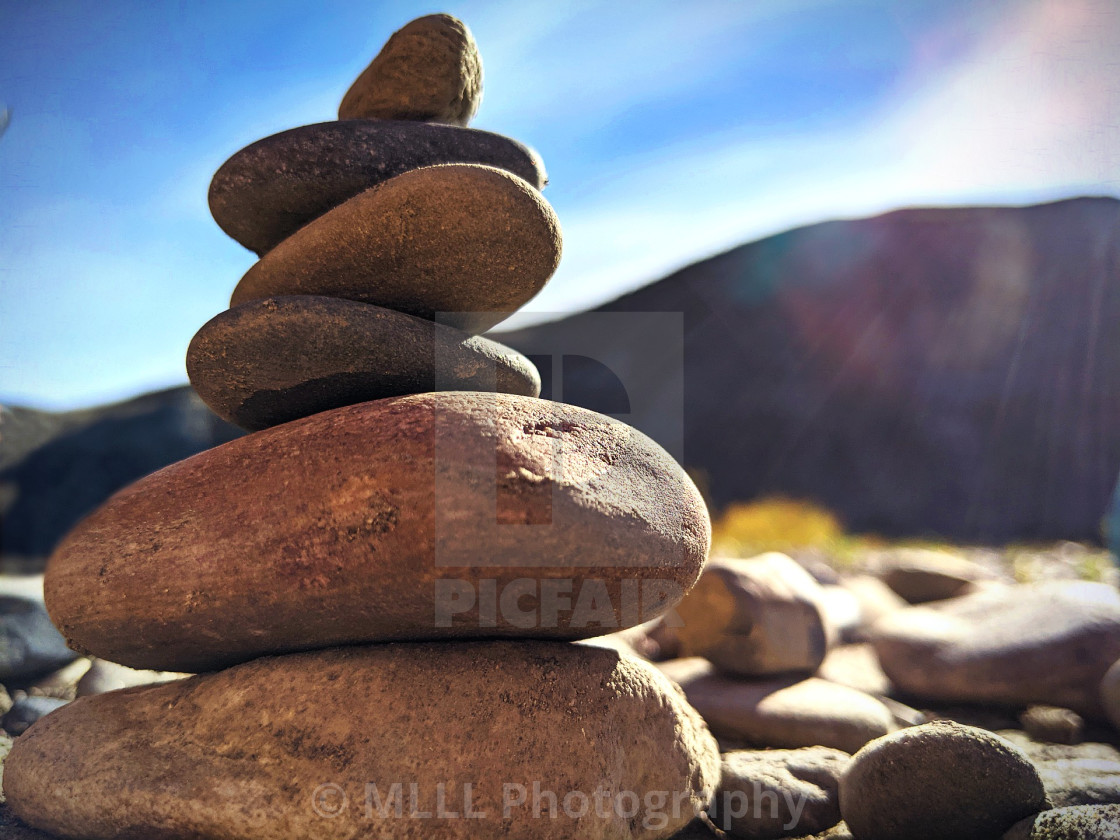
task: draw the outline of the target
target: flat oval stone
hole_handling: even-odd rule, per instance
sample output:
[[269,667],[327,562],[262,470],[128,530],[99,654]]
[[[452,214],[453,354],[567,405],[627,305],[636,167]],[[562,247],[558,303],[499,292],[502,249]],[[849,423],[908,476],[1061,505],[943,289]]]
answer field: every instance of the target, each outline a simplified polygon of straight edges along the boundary
[[200,329],[188,347],[186,365],[191,383],[208,406],[223,419],[249,430],[258,430],[323,411],[365,401],[432,391],[496,391],[534,397],[540,395],[540,374],[526,357],[499,343],[395,311],[343,299],[309,296],[290,296],[251,301],[219,314]]
[[652,440],[621,422],[580,408],[516,395],[446,392],[368,402],[329,411],[246,436],[174,464],[131,484],[82,521],[55,550],[44,579],[47,609],[66,637],[82,651],[138,669],[201,672],[270,653],[370,641],[488,637],[590,638],[664,614],[696,580],[708,549],[711,527],[701,495],[678,464]]
[[232,293],[231,305],[279,295],[322,295],[369,303],[440,322],[475,334],[487,330],[526,303],[544,286],[558,265],[561,251],[560,225],[551,207],[526,181],[499,169],[470,164],[451,164],[409,171],[346,201],[290,236],[249,269]]
[[1020,706],[1043,704],[1064,707],[1093,718],[1103,714],[1099,688],[1106,671],[1120,658],[1120,593],[1108,584],[1078,581],[1043,581],[1036,583],[984,589],[960,597],[897,611],[880,620],[872,629],[872,641],[885,673],[899,690],[911,696],[939,702]]
[[659,663],[661,670],[681,686],[690,702],[700,713],[718,737],[744,741],[753,746],[771,748],[830,747],[852,753],[868,742],[894,730],[896,726],[891,710],[878,699],[855,689],[813,677],[806,679],[795,677],[752,680],[733,679],[717,673],[710,663],[698,656]]
[[280,295],[322,295],[374,304],[476,333],[486,330],[529,301],[546,283],[559,264],[561,249],[560,225],[552,209],[529,183],[500,169],[470,164],[450,164],[409,171],[354,197],[305,226],[262,257],[243,277],[232,294],[231,305]]
[[40,722],[16,742],[5,769],[5,792],[16,815],[37,828],[90,840],[112,840],[124,836],[184,840],[202,837],[377,837],[504,838],[647,840],[671,836],[705,808],[719,780],[720,758],[711,734],[676,689],[649,664],[616,652],[560,643],[486,642],[482,643],[376,645],[262,659],[220,672],[167,684],[83,698]]
[[989,840],[1002,834],[1020,820],[1049,807],[1042,780],[1027,756],[1010,742],[984,730],[943,720],[898,731],[871,742],[855,755],[840,780],[840,805],[842,816],[854,835],[864,840],[894,840],[901,837],[916,840]]
[[363,71],[344,96],[338,111],[340,119],[370,118],[424,120],[466,126],[474,115],[482,96],[483,74],[481,58],[470,30],[463,22],[448,14],[434,14],[415,19],[393,34],[368,67]]
[[547,182],[543,164],[535,151],[505,136],[477,130],[436,124],[394,120],[345,120],[298,127],[264,138],[238,151],[217,170],[209,189],[209,205],[214,219],[226,234],[259,255],[265,253],[307,223],[350,198],[390,178],[416,168],[448,163],[478,163],[510,171],[540,190]]

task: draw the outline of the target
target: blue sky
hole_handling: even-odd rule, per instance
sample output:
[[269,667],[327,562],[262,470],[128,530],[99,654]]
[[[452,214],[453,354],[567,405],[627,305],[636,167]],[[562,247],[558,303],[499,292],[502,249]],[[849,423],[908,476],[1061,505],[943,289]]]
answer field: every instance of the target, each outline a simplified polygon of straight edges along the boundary
[[518,319],[537,320],[599,303],[713,252],[799,224],[917,204],[1023,203],[1081,193],[1120,195],[1120,5],[1112,0],[752,0],[748,2],[449,2],[439,5],[393,2],[56,2],[0,0],[0,107],[10,110],[10,124],[0,139],[0,400],[49,408],[79,407],[185,381],[183,355],[194,330],[228,304],[228,294],[255,257],[219,231],[205,206],[209,178],[230,153],[264,135],[333,117],[342,94],[392,31],[417,15],[447,10],[469,23],[483,54],[486,92],[474,126],[512,135],[540,150],[552,180],[545,192],[565,227],[565,256],[556,278]]

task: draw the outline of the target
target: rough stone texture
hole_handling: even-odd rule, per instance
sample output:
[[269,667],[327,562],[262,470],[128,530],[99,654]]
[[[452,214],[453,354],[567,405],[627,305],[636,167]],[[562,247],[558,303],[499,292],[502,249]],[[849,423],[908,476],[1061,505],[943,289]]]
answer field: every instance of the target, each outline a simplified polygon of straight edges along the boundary
[[432,121],[466,126],[474,115],[482,96],[483,72],[481,58],[470,30],[463,22],[447,14],[434,14],[413,20],[392,35],[379,53],[348,90],[339,106],[338,117],[342,120],[371,118]]
[[732,836],[746,840],[770,840],[783,837],[800,837],[828,829],[841,822],[838,793],[839,778],[851,758],[846,752],[823,747],[810,747],[796,750],[735,751],[723,754],[720,785],[709,809],[713,822]]
[[[717,510],[732,502],[776,495],[811,500],[837,514],[850,532],[893,536],[942,535],[958,542],[997,544],[1064,539],[1096,541],[1120,468],[1120,283],[1114,282],[1120,267],[1120,203],[1114,198],[1083,198],[1027,207],[981,207],[901,210],[872,218],[816,224],[743,245],[603,305],[595,312],[493,337],[526,354],[538,347],[576,347],[600,313],[664,312],[683,313],[684,442],[668,434],[660,416],[674,386],[649,374],[643,352],[628,346],[626,335],[600,336],[597,348],[622,382],[645,381],[650,399],[627,420],[671,449],[679,444]],[[565,401],[586,406],[601,404],[614,385],[588,371],[565,383]]]
[[70,528],[120,487],[163,466],[237,437],[242,432],[217,418],[190,388],[184,387],[149,394],[121,403],[70,412],[49,412],[26,408],[0,406],[0,518],[0,574],[42,572],[47,556]]
[[540,375],[528,359],[498,343],[394,311],[353,301],[311,296],[294,296],[252,301],[223,312],[204,325],[193,338],[187,352],[187,372],[196,391],[218,416],[243,428],[257,430],[333,408],[381,398],[434,391],[495,391],[537,397],[540,391]]
[[1013,744],[985,730],[942,721],[902,730],[875,740],[854,755],[840,782],[840,805],[845,823],[860,840],[990,840],[1022,819],[1049,806],[1040,776],[1026,755]]
[[55,628],[42,604],[34,600],[14,596],[0,595],[0,682],[6,683],[25,679],[57,670],[77,658],[78,654],[68,649],[64,639]]
[[552,209],[529,183],[503,170],[471,164],[450,164],[409,171],[347,200],[289,237],[252,266],[235,288],[230,304],[280,295],[321,295],[361,301],[444,323],[471,333],[483,332],[525,304],[545,285],[559,263],[561,250],[560,225]]
[[759,676],[794,672],[813,673],[822,662],[832,639],[824,617],[821,588],[805,569],[784,554],[774,552],[748,559],[715,558],[707,564],[696,585],[676,609],[684,624],[677,629],[682,657],[703,656],[724,674],[739,676]]
[[968,593],[977,582],[990,581],[996,578],[991,572],[979,564],[947,552],[916,548],[902,548],[891,552],[889,561],[882,573],[883,580],[895,592],[911,605],[952,598]]
[[[4,775],[9,804],[20,818],[39,828],[88,840],[158,836],[162,839],[309,837],[340,840],[379,831],[364,814],[366,783],[378,783],[382,806],[388,809],[392,781],[416,782],[419,808],[436,813],[437,784],[444,784],[446,808],[462,813],[464,785],[470,783],[472,807],[487,817],[409,819],[409,786],[403,787],[403,819],[387,814],[393,838],[501,838],[513,836],[615,840],[668,837],[706,807],[719,780],[719,754],[704,724],[676,690],[650,665],[615,652],[559,643],[491,642],[485,643],[377,645],[261,659],[226,671],[172,683],[83,698],[31,729],[13,747]],[[602,782],[640,797],[639,812],[627,820],[609,806],[607,819],[590,814],[577,823],[563,812],[563,797],[574,790],[592,795]],[[335,819],[316,815],[311,796],[325,782],[340,786],[349,803]],[[533,818],[532,782],[560,795],[556,818]],[[502,820],[502,785],[525,784],[528,796],[524,806],[511,806],[510,819]],[[650,806],[647,791],[682,792],[680,810]],[[340,795],[319,802],[341,806]]]
[[1015,744],[1026,753],[1038,770],[1044,784],[1048,798],[1055,807],[1097,804],[1120,804],[1120,751],[1112,744],[1090,741],[1069,745],[1036,742],[1021,730],[1000,730],[998,734]]
[[1093,806],[1081,806],[1058,808],[1028,817],[1017,823],[1003,836],[1003,840],[1117,840],[1120,836],[1120,804]]
[[131,667],[198,672],[267,653],[364,641],[490,636],[590,637],[652,618],[667,611],[696,580],[709,545],[708,513],[695,486],[669,455],[628,425],[585,410],[527,397],[462,392],[409,396],[348,406],[259,432],[165,468],[121,491],[74,530],[53,555],[45,580],[46,606],[65,636],[84,651]]
[[1084,715],[1099,716],[1102,712],[1098,689],[1105,672],[1120,656],[1120,593],[1107,584],[1057,581],[982,590],[959,598],[896,612],[881,620],[874,629],[874,645],[885,673],[899,690],[926,700],[1019,706],[1037,703],[1065,707]]
[[356,195],[388,179],[416,168],[449,163],[477,163],[508,170],[540,190],[547,182],[543,165],[535,151],[507,137],[477,130],[405,121],[373,120],[352,120],[316,124],[288,130],[257,141],[236,153],[219,168],[209,188],[209,204],[213,217],[224,232],[252,251],[262,255],[309,222]]
[[689,701],[700,713],[717,736],[741,739],[756,747],[789,748],[824,746],[853,753],[866,743],[895,729],[893,714],[879,700],[857,690],[815,678],[754,681],[735,680],[720,675],[702,658],[688,658],[662,663],[658,666],[684,689]]
[[182,678],[189,675],[181,673],[131,669],[115,663],[100,659],[94,659],[89,669],[76,684],[76,697],[97,695],[125,688],[162,683]]

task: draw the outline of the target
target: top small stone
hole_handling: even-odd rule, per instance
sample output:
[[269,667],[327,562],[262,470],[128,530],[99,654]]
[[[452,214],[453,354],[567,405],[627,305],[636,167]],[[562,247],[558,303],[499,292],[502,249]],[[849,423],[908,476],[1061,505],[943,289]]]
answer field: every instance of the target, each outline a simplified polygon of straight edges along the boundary
[[348,90],[339,107],[339,119],[384,119],[413,120],[467,126],[476,111],[482,95],[482,63],[476,44],[470,31],[464,23],[447,14],[435,14],[413,20],[392,35],[379,53]]

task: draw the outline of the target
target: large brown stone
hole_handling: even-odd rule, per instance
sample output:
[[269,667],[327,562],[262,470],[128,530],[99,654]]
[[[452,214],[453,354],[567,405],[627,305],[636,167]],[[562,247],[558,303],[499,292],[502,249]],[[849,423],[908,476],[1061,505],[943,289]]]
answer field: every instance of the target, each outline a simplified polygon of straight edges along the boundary
[[232,294],[231,305],[279,295],[321,295],[361,301],[433,320],[473,333],[483,332],[525,304],[544,286],[560,262],[561,230],[552,208],[529,183],[500,169],[472,164],[450,164],[409,171],[354,197],[302,228],[261,258],[244,276]]
[[[19,739],[8,761],[4,785],[15,814],[39,828],[81,840],[237,838],[435,838],[577,837],[593,840],[649,840],[670,836],[705,808],[719,780],[720,755],[703,722],[675,688],[650,665],[615,652],[559,643],[490,642],[482,643],[374,645],[263,659],[217,673],[155,687],[136,688],[82,699],[40,723]],[[399,785],[401,809],[397,817],[393,785]]]
[[603,415],[547,401],[510,395],[451,392],[395,398],[344,407],[252,434],[167,467],[123,489],[70,533],[51,558],[45,580],[46,607],[66,637],[79,649],[134,668],[199,672],[264,654],[363,641],[501,636],[575,638],[596,636],[665,613],[695,581],[708,549],[711,525],[699,492],[672,458],[638,431]]
[[344,96],[338,111],[340,119],[372,118],[432,121],[466,126],[474,115],[482,96],[483,72],[481,58],[470,30],[463,22],[447,14],[434,14],[415,19],[393,34],[368,67],[363,71]]
[[890,613],[874,626],[872,641],[883,669],[897,690],[928,701],[1024,706],[1035,704],[1061,706],[1092,717],[1104,714],[1098,689],[1107,670],[1120,656],[1120,592],[1102,583],[1053,581],[986,589],[964,596]]
[[534,150],[501,135],[458,127],[398,120],[350,120],[310,125],[288,130],[258,141],[237,152],[218,169],[209,188],[209,206],[221,230],[249,249],[261,255],[312,220],[350,198],[390,178],[416,168],[447,163],[474,163],[494,166],[512,172],[540,190],[547,182],[542,162]]
[[192,384],[209,407],[222,418],[252,431],[345,405],[377,399],[438,390],[496,391],[535,397],[540,394],[540,375],[529,360],[501,344],[395,311],[348,300],[309,296],[290,296],[251,301],[221,313],[202,327],[192,340],[187,353],[187,371]]

